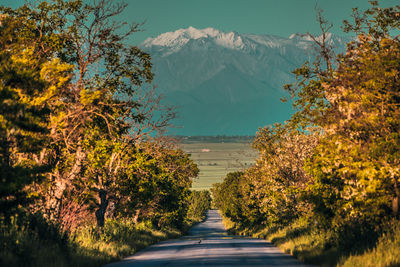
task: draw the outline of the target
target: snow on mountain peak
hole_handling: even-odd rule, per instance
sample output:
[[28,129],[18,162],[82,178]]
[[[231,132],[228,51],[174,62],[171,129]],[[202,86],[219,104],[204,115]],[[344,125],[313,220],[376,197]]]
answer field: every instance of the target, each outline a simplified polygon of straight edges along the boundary
[[[213,46],[233,50],[246,52],[255,51],[258,49],[265,49],[266,47],[274,49],[280,49],[282,53],[285,53],[285,47],[289,45],[295,46],[304,50],[310,49],[314,43],[313,39],[307,34],[296,33],[287,38],[271,35],[241,34],[234,32],[224,32],[211,27],[203,29],[197,29],[191,26],[187,28],[164,33],[156,37],[146,39],[141,45],[141,47],[155,49],[153,52],[158,51],[163,57],[177,52],[189,45],[188,49],[202,49],[206,50]],[[327,43],[342,45],[347,40],[329,33],[325,36]],[[314,38],[321,43],[323,35]]]
[[[312,39],[315,38],[315,41],[319,42],[323,42],[324,37],[322,34],[319,36],[313,36],[313,38],[309,35],[310,34],[304,34],[297,33],[290,35],[289,39],[295,42],[297,46],[302,47],[305,49],[310,46],[314,44],[314,40]],[[326,34],[325,32],[325,42],[331,45],[333,45],[336,43],[341,45],[346,40],[344,40],[340,37],[336,36],[331,33],[327,32]]]
[[[214,37],[221,33],[219,30],[209,27],[210,28],[201,29],[197,29],[191,26],[187,29],[186,28],[186,32],[191,38],[192,39],[196,39],[208,37]],[[183,31],[185,31],[184,29]]]
[[[309,34],[304,34],[297,33],[290,35],[289,39],[294,40],[305,41],[309,41],[313,42],[313,40]],[[332,40],[334,36],[333,35],[332,33],[327,32],[325,35],[326,40],[328,41]],[[323,40],[323,36],[322,34],[319,36],[314,36],[314,37],[317,41],[321,41]]]
[[230,32],[228,33],[222,33],[218,35],[215,41],[218,44],[225,47],[233,49],[242,49],[244,46],[244,44],[241,36],[238,34],[234,32]]
[[154,46],[176,47],[176,46],[180,47],[187,43],[191,39],[197,39],[210,37],[214,37],[221,33],[220,31],[213,28],[206,28],[200,30],[191,26],[186,29],[179,29],[173,32],[167,32],[160,35],[154,38],[150,38],[146,39],[143,43],[145,47]]
[[203,29],[197,29],[191,26],[186,29],[180,29],[173,32],[167,32],[160,35],[154,38],[149,38],[144,41],[143,44],[144,47],[158,46],[170,48],[171,49],[177,51],[191,40],[195,40],[203,38],[211,38],[218,45],[233,49],[240,49],[244,47],[243,41],[240,35],[234,32],[230,32],[226,33],[210,27]]

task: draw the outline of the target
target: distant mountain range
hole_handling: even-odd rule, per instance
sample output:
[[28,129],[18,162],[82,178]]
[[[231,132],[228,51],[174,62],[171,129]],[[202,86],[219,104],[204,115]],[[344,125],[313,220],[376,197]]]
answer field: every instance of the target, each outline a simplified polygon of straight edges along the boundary
[[[288,95],[282,90],[283,85],[294,81],[294,76],[291,71],[302,65],[306,60],[311,60],[314,54],[312,41],[308,36],[300,34],[294,34],[287,38],[269,35],[241,34],[234,32],[223,32],[213,28],[200,29],[190,28],[165,33],[153,38],[148,38],[140,46],[151,55],[157,90],[165,96],[165,103],[176,106],[179,118],[173,122],[180,128],[171,129],[171,134],[186,135],[254,135],[258,128],[266,125],[286,121],[292,112],[291,103],[281,103],[280,98]],[[349,40],[330,34],[328,40],[339,50],[343,50]]]

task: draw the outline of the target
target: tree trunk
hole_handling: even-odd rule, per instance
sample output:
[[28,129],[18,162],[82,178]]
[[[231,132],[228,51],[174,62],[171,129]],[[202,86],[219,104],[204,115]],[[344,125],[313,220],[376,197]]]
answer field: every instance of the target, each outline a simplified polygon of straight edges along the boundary
[[67,180],[71,181],[75,179],[76,175],[77,177],[80,172],[82,167],[82,162],[84,159],[86,155],[85,152],[82,151],[82,148],[79,140],[79,144],[76,150],[75,155],[75,161],[73,166],[72,167],[70,172],[69,173]]
[[394,182],[394,187],[395,195],[392,200],[392,208],[393,214],[397,217],[399,215],[400,199],[400,191],[399,184],[397,178],[398,177],[395,177]]
[[104,227],[105,215],[107,208],[109,202],[107,198],[107,193],[105,190],[101,189],[99,192],[100,202],[100,204],[98,208],[95,213],[98,227]]
[[398,216],[399,210],[399,196],[395,196],[392,200],[392,210],[394,215],[397,216]]
[[135,213],[135,215],[133,219],[135,224],[137,223],[141,212],[141,209],[137,209]]

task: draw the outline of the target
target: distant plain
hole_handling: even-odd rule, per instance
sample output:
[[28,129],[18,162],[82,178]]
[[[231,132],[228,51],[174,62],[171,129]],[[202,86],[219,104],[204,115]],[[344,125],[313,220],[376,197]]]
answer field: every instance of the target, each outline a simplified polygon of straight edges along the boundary
[[181,144],[182,149],[186,152],[190,154],[190,158],[197,164],[200,170],[199,176],[193,181],[192,190],[202,190],[211,188],[214,183],[221,182],[227,173],[245,169],[253,165],[257,156],[257,152],[251,147],[251,141],[242,141],[230,142],[219,142],[215,141],[211,142],[197,141]]

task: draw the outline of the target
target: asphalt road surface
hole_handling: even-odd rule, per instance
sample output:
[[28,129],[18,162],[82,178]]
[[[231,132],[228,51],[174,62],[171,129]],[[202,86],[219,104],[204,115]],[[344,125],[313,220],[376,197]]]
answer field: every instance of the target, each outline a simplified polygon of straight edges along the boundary
[[210,210],[207,214],[207,219],[202,223],[195,226],[190,230],[188,235],[178,239],[161,242],[140,251],[133,256],[128,257],[119,262],[106,265],[108,267],[169,266],[187,266],[191,267],[202,266],[295,266],[311,266],[302,264],[293,257],[283,253],[277,248],[265,240],[233,236],[228,235],[223,225],[221,216],[217,210]]

